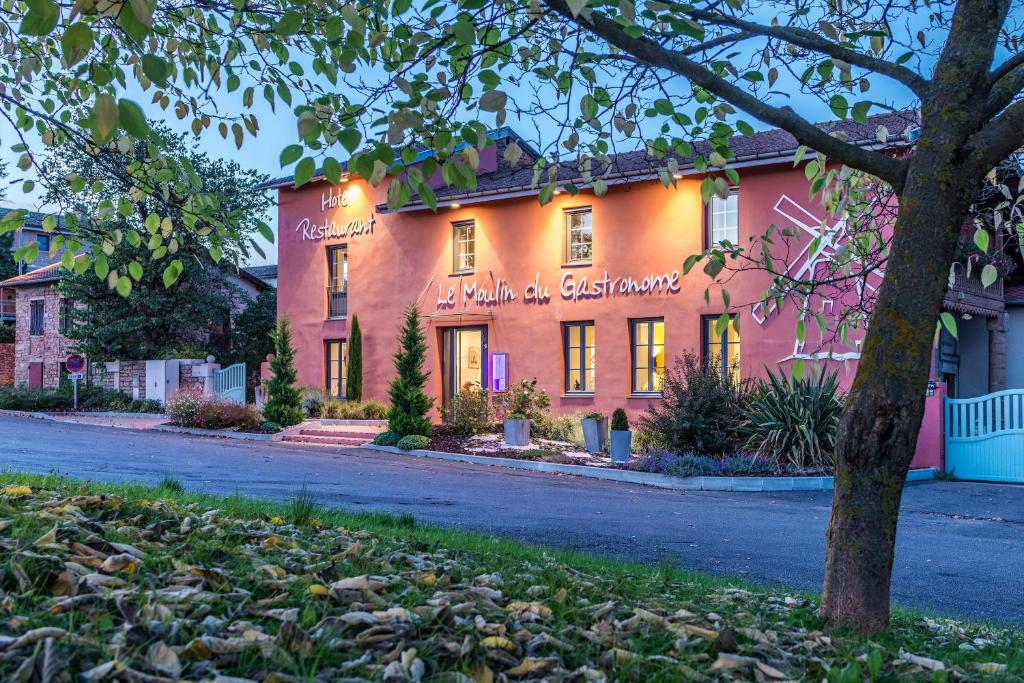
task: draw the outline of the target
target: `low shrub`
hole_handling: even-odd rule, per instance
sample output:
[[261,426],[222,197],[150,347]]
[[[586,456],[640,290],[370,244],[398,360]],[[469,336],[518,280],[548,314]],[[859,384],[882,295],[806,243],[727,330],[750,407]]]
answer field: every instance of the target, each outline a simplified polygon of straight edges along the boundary
[[769,370],[766,379],[758,379],[754,385],[744,412],[741,432],[747,437],[746,448],[771,458],[780,465],[804,469],[830,469],[843,402],[840,392],[837,373],[818,372],[815,376],[789,377],[781,370],[777,375]]
[[655,434],[668,450],[678,453],[698,453],[712,455],[723,455],[738,450],[742,440],[737,428],[741,421],[743,394],[729,372],[723,372],[721,367],[713,361],[702,363],[695,353],[687,352],[675,360],[674,366],[667,371],[664,382],[662,402],[653,402],[641,422],[642,426]]
[[403,438],[395,432],[389,431],[379,433],[373,440],[373,444],[381,446],[394,446]]
[[640,428],[633,430],[632,443],[632,449],[634,453],[640,453],[651,452],[666,449],[665,445],[662,439],[656,433],[642,426]]
[[327,392],[322,389],[311,387],[304,387],[301,389],[302,397],[302,408],[304,413],[307,417],[314,418],[321,417],[322,404],[332,398]]
[[362,401],[363,413],[363,419],[372,420],[382,420],[387,419],[388,413],[388,406],[379,401],[372,400]]
[[722,457],[689,454],[681,455],[663,451],[646,454],[629,462],[628,468],[632,470],[683,477],[694,476],[764,476],[796,472],[788,469],[780,468],[772,459],[757,455],[737,455]]
[[261,415],[254,406],[247,404],[242,404],[216,399],[203,401],[196,417],[196,427],[215,430],[233,428],[245,431],[256,431],[264,421]]
[[[22,386],[0,386],[0,408],[11,410],[38,411],[71,411],[73,407],[73,391],[70,384],[64,384],[56,389],[41,389]],[[158,401],[139,399],[135,400],[120,392],[91,385],[80,385],[78,392],[78,410],[83,411],[139,412],[163,412],[163,408]]]
[[340,400],[332,398],[328,398],[319,405],[318,417],[322,419],[341,419],[343,416],[344,402]]
[[0,343],[14,343],[16,330],[14,323],[0,323]]
[[402,437],[396,444],[399,449],[407,451],[425,448],[430,445],[431,439],[426,436],[413,434]]
[[197,387],[186,387],[176,391],[166,402],[166,413],[173,424],[184,427],[192,427],[196,426],[199,413],[204,401],[204,397],[201,390]]
[[624,409],[620,408],[616,408],[612,415],[610,429],[614,431],[629,431],[629,424],[627,415]]
[[459,435],[475,435],[489,431],[494,420],[494,415],[488,392],[477,383],[472,383],[461,390],[445,405],[442,411],[442,421],[448,433]]
[[497,400],[506,416],[511,419],[516,416],[531,420],[531,430],[535,425],[542,430],[546,427],[543,423],[551,419],[548,413],[550,406],[550,399],[545,391],[537,389],[537,378],[530,380],[521,380],[510,385],[505,393],[501,394]]
[[282,429],[281,425],[275,422],[271,421],[264,421],[259,427],[259,431],[265,433],[275,433],[281,431]]
[[580,414],[574,414],[542,419],[538,425],[531,424],[531,433],[538,437],[573,444],[581,449],[585,447]]
[[374,420],[387,419],[388,408],[379,401],[345,401],[333,398],[328,398],[320,404],[319,412],[315,415],[322,419]]

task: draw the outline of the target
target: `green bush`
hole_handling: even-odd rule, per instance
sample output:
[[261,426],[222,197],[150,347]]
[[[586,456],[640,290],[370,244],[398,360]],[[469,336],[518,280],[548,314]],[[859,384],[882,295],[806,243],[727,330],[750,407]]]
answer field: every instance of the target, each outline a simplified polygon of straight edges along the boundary
[[321,417],[321,408],[323,403],[332,398],[325,390],[314,387],[304,387],[301,389],[302,397],[302,408],[305,415],[311,418]]
[[[47,412],[52,411],[71,411],[73,407],[73,390],[69,383],[56,389],[41,389],[22,386],[0,386],[0,409]],[[80,411],[139,412],[163,412],[162,406],[158,402],[151,400],[135,400],[120,392],[91,385],[80,385],[78,392],[78,407]]]
[[16,329],[14,323],[0,323],[0,343],[15,343],[15,331]]
[[322,419],[342,419],[343,415],[343,411],[345,403],[339,399],[330,398],[320,403],[319,408],[318,417]]
[[403,438],[395,432],[389,431],[381,432],[374,438],[373,443],[380,446],[394,446]]
[[278,423],[271,421],[264,421],[259,427],[259,431],[265,433],[275,433],[281,431],[282,427]]
[[287,319],[281,319],[273,333],[275,354],[270,363],[270,368],[274,375],[266,381],[267,400],[263,411],[266,419],[288,426],[300,423],[304,419],[301,391],[295,386],[296,372],[294,364],[295,351],[292,345],[292,337],[289,324]]
[[172,423],[184,427],[193,427],[197,425],[199,413],[204,401],[202,391],[196,387],[185,387],[174,393],[167,401],[166,412]]
[[372,400],[362,401],[363,415],[363,419],[372,420],[382,420],[387,419],[389,410],[387,405],[379,401]]
[[387,418],[388,408],[383,404],[377,401],[342,401],[337,399],[329,398],[321,403],[317,417],[324,419],[369,420],[381,420]]
[[451,433],[461,435],[472,435],[484,433],[489,431],[494,421],[494,416],[488,392],[477,383],[473,383],[458,392],[444,407],[442,414],[442,421]]
[[585,446],[580,414],[573,414],[543,419],[537,424],[531,423],[531,434],[541,438],[573,444],[582,450]]
[[629,431],[629,424],[627,415],[624,409],[620,408],[616,408],[612,415],[610,429],[614,431]]
[[391,407],[388,413],[388,429],[404,436],[416,434],[429,435],[433,426],[427,416],[433,403],[433,399],[427,396],[424,389],[429,373],[424,370],[427,350],[426,339],[420,324],[418,309],[414,303],[406,310],[404,323],[398,337],[398,349],[393,357],[396,369],[396,375],[389,388],[389,395]]
[[544,434],[548,429],[548,425],[552,419],[548,411],[550,407],[550,399],[545,391],[537,389],[537,378],[530,380],[521,380],[510,385],[505,393],[501,394],[498,400],[507,419],[529,419],[531,423],[531,432],[538,434]]
[[399,449],[407,451],[425,448],[430,445],[430,438],[424,435],[412,434],[401,438],[396,444]]
[[778,466],[825,470],[831,469],[835,441],[844,399],[840,393],[837,373],[818,372],[814,377],[788,377],[781,369],[777,376],[769,370],[766,379],[760,379],[755,383],[743,415],[742,432],[747,436],[746,447],[774,460]]
[[666,373],[662,401],[653,403],[641,421],[642,426],[653,433],[665,448],[679,454],[720,455],[729,453],[739,448],[742,438],[737,431],[741,418],[743,394],[729,372],[724,373],[718,364],[711,361],[703,364],[693,352],[687,352],[676,359],[674,366]]

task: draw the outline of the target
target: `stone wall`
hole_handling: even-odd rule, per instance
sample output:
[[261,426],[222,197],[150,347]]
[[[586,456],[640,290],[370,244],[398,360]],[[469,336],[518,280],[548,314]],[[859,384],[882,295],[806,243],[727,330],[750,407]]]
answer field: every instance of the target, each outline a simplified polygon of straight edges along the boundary
[[[52,283],[42,283],[37,286],[22,286],[17,289],[14,382],[19,385],[28,385],[31,364],[42,363],[42,383],[44,388],[56,388],[59,384],[64,361],[73,348],[73,341],[66,338],[59,330],[62,296]],[[32,335],[30,327],[31,317],[31,306],[33,301],[42,301],[44,323],[41,335]]]
[[[141,399],[152,398],[147,394],[148,381],[145,360],[131,361],[93,362],[90,371],[90,379],[93,383],[106,389],[117,390],[131,397]],[[191,387],[197,387],[205,394],[212,394],[212,383],[213,371],[221,366],[216,363],[210,363],[202,359],[180,359],[178,363],[179,375],[179,390]]]
[[11,343],[0,344],[0,385],[9,385],[14,383],[15,369],[15,344]]

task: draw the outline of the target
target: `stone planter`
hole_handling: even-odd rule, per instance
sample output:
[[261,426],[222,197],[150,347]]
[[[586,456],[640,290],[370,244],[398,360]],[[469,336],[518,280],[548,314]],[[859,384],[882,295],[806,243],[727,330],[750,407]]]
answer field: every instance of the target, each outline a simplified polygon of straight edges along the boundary
[[631,447],[632,433],[628,430],[613,430],[610,432],[611,438],[611,445],[610,449],[611,455],[611,461],[616,464],[621,464],[626,463],[631,454]]
[[607,441],[608,427],[608,419],[603,417],[599,419],[587,418],[582,418],[582,429],[585,443],[585,447],[588,453],[599,453],[603,451]]
[[529,445],[530,430],[530,420],[526,419],[504,419],[504,425],[505,445],[510,446],[525,447]]

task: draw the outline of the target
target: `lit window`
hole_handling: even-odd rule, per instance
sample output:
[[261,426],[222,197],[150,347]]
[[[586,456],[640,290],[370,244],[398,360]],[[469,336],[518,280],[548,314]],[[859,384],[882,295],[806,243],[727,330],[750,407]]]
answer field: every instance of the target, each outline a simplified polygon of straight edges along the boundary
[[347,293],[348,271],[347,248],[344,244],[340,246],[332,246],[327,248],[328,273],[327,300],[327,318],[344,318],[347,313]]
[[347,340],[327,340],[325,344],[325,388],[327,393],[334,398],[344,399],[346,395],[347,363]]
[[592,259],[592,210],[588,207],[579,209],[567,210],[565,214],[565,263],[570,264],[590,263]]
[[453,272],[459,273],[472,272],[475,267],[475,221],[461,221],[453,224]]
[[723,376],[731,378],[734,382],[738,382],[740,378],[739,370],[740,356],[740,334],[736,328],[735,315],[732,315],[732,321],[721,334],[717,334],[715,328],[719,316],[702,316],[703,327],[702,334],[702,358],[704,363],[710,363],[720,370]]
[[590,393],[594,391],[596,374],[595,367],[595,328],[593,322],[573,322],[563,324],[563,338],[566,393]]
[[738,243],[738,192],[732,192],[724,199],[716,195],[712,197],[708,207],[708,232],[707,237],[709,247],[724,241],[734,245]]
[[665,372],[665,352],[664,323],[663,319],[631,320],[632,376],[632,393],[660,393],[663,389],[663,383]]

